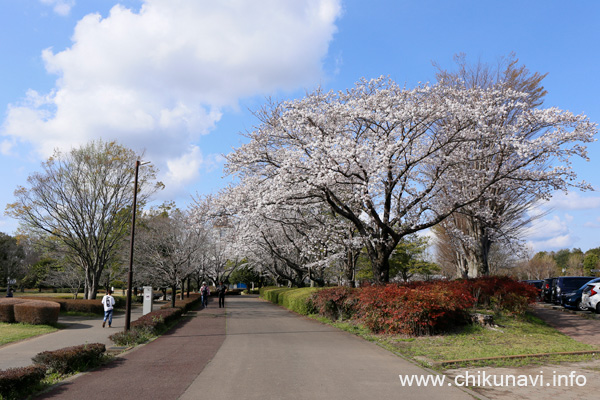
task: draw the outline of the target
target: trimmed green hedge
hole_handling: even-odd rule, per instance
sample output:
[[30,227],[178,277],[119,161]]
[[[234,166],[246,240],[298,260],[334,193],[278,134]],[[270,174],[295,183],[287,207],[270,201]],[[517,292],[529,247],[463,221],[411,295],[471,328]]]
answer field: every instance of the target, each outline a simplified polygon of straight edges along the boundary
[[310,300],[311,294],[323,288],[314,287],[296,288],[270,287],[266,287],[260,289],[260,297],[276,304],[278,304],[290,310],[303,315],[308,315],[316,312]]

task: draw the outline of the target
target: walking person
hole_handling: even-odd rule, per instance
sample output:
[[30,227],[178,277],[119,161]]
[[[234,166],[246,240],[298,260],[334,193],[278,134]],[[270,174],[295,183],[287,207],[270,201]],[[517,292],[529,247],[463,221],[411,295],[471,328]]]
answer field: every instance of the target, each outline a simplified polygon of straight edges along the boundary
[[106,295],[102,299],[102,303],[104,307],[104,317],[102,325],[103,329],[107,321],[110,329],[112,322],[113,312],[115,304],[115,300],[112,295],[112,290],[108,288]]
[[227,286],[222,283],[224,282],[219,282],[219,284],[216,289],[218,294],[219,302],[219,308],[223,307],[224,309],[224,304],[225,294],[227,291]]
[[210,291],[207,285],[206,286],[206,282],[203,282],[201,287],[200,290],[201,298],[201,302],[204,308],[206,308],[208,304],[208,296],[210,295]]

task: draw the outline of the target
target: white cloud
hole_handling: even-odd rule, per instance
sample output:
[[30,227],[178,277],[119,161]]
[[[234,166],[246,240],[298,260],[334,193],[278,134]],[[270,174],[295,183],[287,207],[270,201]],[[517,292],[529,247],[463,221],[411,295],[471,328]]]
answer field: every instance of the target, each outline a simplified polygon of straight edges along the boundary
[[[136,150],[145,148],[147,157],[162,169],[168,165],[168,175],[178,183],[191,179],[208,157],[192,160],[193,147],[201,135],[209,133],[221,117],[223,107],[236,106],[240,98],[311,86],[320,80],[322,63],[336,29],[335,22],[341,11],[340,0],[264,0],[257,2],[234,0],[209,2],[189,0],[145,0],[138,13],[116,4],[105,19],[98,14],[89,14],[79,21],[72,36],[73,46],[61,51],[43,50],[42,57],[48,72],[58,75],[56,86],[50,93],[42,94],[30,89],[23,102],[9,105],[1,132],[10,139],[32,144],[42,157],[47,157],[56,148],[69,149],[95,139],[116,140]],[[65,12],[74,1],[42,0]],[[183,168],[184,162],[193,162],[188,168]],[[1,150],[9,151],[8,141]]]
[[562,220],[558,215],[554,215],[551,219],[538,219],[534,220],[530,227],[527,228],[524,232],[524,237],[525,237],[531,240],[548,240],[548,239],[567,235],[569,231],[568,223]]
[[545,206],[550,208],[562,210],[583,210],[600,208],[600,197],[594,197],[588,196],[583,198],[579,192],[570,192],[566,194],[558,192],[551,198],[549,202],[545,203]]
[[534,241],[530,241],[527,243],[535,252],[540,251],[557,250],[561,249],[570,248],[576,242],[576,238],[573,238],[571,235],[567,234],[550,238],[546,240]]
[[65,16],[69,15],[71,9],[75,4],[75,0],[40,0],[41,3],[46,5],[53,6],[53,11],[61,16]]
[[588,221],[584,223],[584,227],[589,228],[596,229],[600,228],[600,218],[596,218],[596,219],[592,221]]

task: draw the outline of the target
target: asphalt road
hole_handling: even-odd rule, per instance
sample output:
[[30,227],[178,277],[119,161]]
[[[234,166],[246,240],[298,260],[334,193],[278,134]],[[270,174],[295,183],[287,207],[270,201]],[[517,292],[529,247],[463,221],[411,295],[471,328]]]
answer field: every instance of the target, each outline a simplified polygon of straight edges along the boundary
[[203,398],[220,399],[311,399],[345,400],[354,399],[473,399],[471,395],[455,387],[449,387],[447,383],[442,387],[403,387],[400,382],[399,375],[427,375],[431,373],[371,343],[313,320],[299,316],[273,304],[256,298],[231,296],[227,298],[226,319],[226,337],[216,355],[187,389],[180,399],[199,399]]
[[152,342],[124,354],[108,365],[69,380],[36,398],[70,400],[100,400],[108,398],[129,399],[205,399],[315,400],[393,399],[422,400],[441,399],[445,400],[474,399],[471,394],[447,383],[437,387],[402,386],[399,376],[427,376],[435,373],[421,368],[377,346],[350,334],[301,316],[253,296],[227,296],[226,309],[218,308],[216,301],[211,302],[208,308],[191,312],[172,330]]

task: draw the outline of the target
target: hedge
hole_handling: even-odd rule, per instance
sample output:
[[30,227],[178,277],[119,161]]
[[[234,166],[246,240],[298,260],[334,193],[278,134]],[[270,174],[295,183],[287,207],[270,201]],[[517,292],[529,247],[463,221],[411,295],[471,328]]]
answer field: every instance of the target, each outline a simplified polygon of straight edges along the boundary
[[101,303],[101,298],[93,300],[77,299],[68,299],[48,297],[18,297],[21,299],[52,301],[60,304],[60,311],[69,312],[74,312],[91,313],[101,315],[104,313],[104,309]]
[[60,374],[64,374],[81,371],[100,365],[104,353],[106,349],[104,344],[100,343],[93,343],[59,349],[60,350],[40,352],[31,359],[35,364],[43,366],[49,372],[55,372]]
[[[201,300],[201,295],[198,293],[191,293],[189,298],[186,297],[182,300],[177,298],[175,302],[175,308],[181,308],[185,314],[196,306],[200,304]],[[166,309],[171,308],[171,301],[161,307],[161,309]]]
[[406,284],[391,283],[386,285],[368,286],[357,289],[340,287],[328,288],[305,288],[297,289],[274,287],[261,288],[260,296],[265,299],[302,314],[317,312],[333,320],[352,318],[363,324],[373,332],[391,334],[425,335],[451,331],[454,327],[470,323],[470,312],[478,308],[484,308],[499,312],[514,314],[523,314],[530,303],[535,301],[538,292],[534,287],[507,277],[481,277],[483,278],[447,281],[413,282]]
[[14,311],[14,305],[27,301],[20,298],[0,298],[0,322],[11,323],[15,322]]
[[15,322],[31,324],[44,324],[49,325],[57,323],[59,314],[60,306],[58,303],[51,301],[31,300],[19,298],[2,298],[0,301],[0,322],[4,322],[11,323]]
[[20,303],[14,305],[14,314],[15,322],[31,324],[50,325],[57,324],[60,311],[60,306],[58,303],[50,301],[44,301],[33,300]]
[[146,342],[161,331],[172,322],[173,322],[183,315],[183,308],[163,308],[154,311],[143,316],[132,322],[129,331],[115,333],[109,337],[116,345],[127,346],[134,345]]
[[314,313],[315,309],[309,299],[312,293],[322,290],[322,288],[313,287],[299,288],[264,287],[260,291],[260,297],[272,302],[283,306],[288,309],[303,315],[308,315]]
[[19,399],[26,398],[31,391],[36,386],[45,378],[46,368],[40,365],[33,365],[25,367],[17,368],[12,368],[5,370],[0,370],[0,398],[5,399]]

